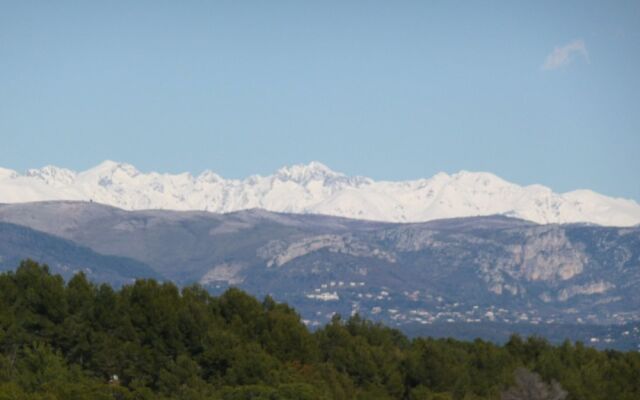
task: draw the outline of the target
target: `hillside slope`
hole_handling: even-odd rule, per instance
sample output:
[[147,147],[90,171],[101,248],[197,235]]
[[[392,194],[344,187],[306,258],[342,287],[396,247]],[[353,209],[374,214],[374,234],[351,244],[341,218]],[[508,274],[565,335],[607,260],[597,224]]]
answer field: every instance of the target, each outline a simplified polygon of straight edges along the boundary
[[32,259],[47,264],[52,272],[68,278],[79,272],[84,272],[87,277],[98,282],[108,282],[117,286],[132,282],[137,278],[162,278],[159,274],[143,263],[129,258],[99,254],[88,248],[67,240],[22,226],[0,222],[0,272],[15,268],[23,259]]

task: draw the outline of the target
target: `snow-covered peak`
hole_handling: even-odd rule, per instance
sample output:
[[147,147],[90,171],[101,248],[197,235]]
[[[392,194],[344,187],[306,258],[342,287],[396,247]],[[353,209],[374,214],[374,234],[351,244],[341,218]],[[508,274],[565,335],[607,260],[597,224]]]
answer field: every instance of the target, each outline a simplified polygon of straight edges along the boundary
[[482,187],[490,189],[493,188],[498,188],[512,185],[512,184],[497,176],[491,173],[485,172],[472,172],[463,170],[456,173],[451,176],[451,181],[464,185],[471,185],[475,187]]
[[210,183],[214,183],[223,182],[224,180],[221,176],[217,174],[210,170],[204,170],[197,178],[197,180],[203,182]]
[[17,177],[18,175],[18,173],[17,172],[13,170],[0,167],[0,180],[5,179],[12,179]]
[[317,180],[322,180],[330,178],[344,177],[344,174],[339,173],[332,170],[324,164],[316,161],[313,161],[308,164],[298,164],[290,166],[286,166],[279,169],[275,174],[276,177],[282,180],[290,180],[298,182],[307,182]]
[[51,185],[65,185],[70,184],[74,182],[76,176],[75,172],[68,169],[58,167],[49,165],[39,169],[31,169],[27,170],[25,175],[32,178],[39,179]]
[[612,198],[587,190],[582,190],[559,194],[542,185],[519,186],[490,173],[462,171],[453,174],[439,173],[431,177],[408,181],[377,181],[363,177],[353,177],[337,172],[318,162],[283,167],[270,176],[252,176],[243,180],[226,179],[211,171],[204,171],[195,178],[190,174],[142,173],[130,164],[106,161],[93,168],[79,173],[51,166],[27,171],[24,176],[0,167],[0,203],[53,200],[90,200],[126,209],[151,209],[206,210],[214,212],[229,212],[255,208],[281,212],[302,213],[319,213],[353,218],[379,220],[393,222],[417,222],[444,218],[499,214],[507,215],[541,223],[585,222],[613,226],[632,226],[640,223],[640,205],[632,200]]
[[117,162],[110,160],[106,160],[98,165],[82,173],[87,176],[91,176],[108,177],[116,175],[124,175],[132,177],[141,173],[134,166],[130,164]]

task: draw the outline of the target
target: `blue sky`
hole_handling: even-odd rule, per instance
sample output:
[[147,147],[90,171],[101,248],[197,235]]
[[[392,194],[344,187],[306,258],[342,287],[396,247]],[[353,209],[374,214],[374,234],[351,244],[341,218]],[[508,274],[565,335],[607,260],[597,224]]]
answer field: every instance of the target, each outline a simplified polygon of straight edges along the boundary
[[605,194],[640,199],[640,2],[580,2],[329,1],[237,1],[61,2],[0,1],[0,166],[19,170],[51,164],[81,170],[107,159],[130,162],[143,171],[194,172],[211,169],[226,177],[243,177],[254,173],[267,174],[283,165],[318,160],[339,171],[382,179],[411,179],[460,170],[489,171],[519,184],[542,183],[559,192],[588,187]]

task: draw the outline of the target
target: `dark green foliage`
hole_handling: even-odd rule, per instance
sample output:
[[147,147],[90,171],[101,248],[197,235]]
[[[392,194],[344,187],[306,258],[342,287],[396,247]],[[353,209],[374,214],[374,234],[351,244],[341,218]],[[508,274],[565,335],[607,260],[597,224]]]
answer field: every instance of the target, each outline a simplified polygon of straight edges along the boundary
[[0,274],[0,399],[230,399],[306,400],[311,399],[429,399],[433,400],[521,398],[532,393],[540,398],[560,398],[586,400],[606,398],[628,400],[640,398],[640,355],[636,352],[596,351],[576,342],[553,346],[543,339],[513,337],[502,347],[484,341],[464,342],[447,339],[420,338],[410,341],[398,331],[354,316],[345,321],[337,315],[328,325],[314,333],[309,332],[293,309],[268,297],[261,302],[237,289],[230,289],[219,297],[213,297],[197,285],[180,289],[170,283],[140,280],[117,291],[106,285],[96,286],[79,273],[66,283],[58,276],[51,275],[46,267],[25,260],[16,271]]

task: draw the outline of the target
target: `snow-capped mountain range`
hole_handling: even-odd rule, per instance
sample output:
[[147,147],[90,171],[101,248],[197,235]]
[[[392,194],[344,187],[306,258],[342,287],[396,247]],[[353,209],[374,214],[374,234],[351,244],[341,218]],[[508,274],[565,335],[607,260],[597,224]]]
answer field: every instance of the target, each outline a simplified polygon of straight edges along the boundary
[[454,174],[439,173],[429,178],[407,181],[377,181],[364,177],[352,177],[333,171],[319,162],[285,167],[268,176],[252,176],[242,180],[225,179],[209,170],[195,177],[188,173],[178,174],[142,173],[130,164],[106,161],[82,173],[52,166],[29,170],[22,174],[12,170],[0,168],[0,203],[13,203],[58,200],[92,201],[130,210],[147,209],[200,210],[223,213],[253,208],[292,213],[316,213],[352,218],[396,222],[418,222],[446,218],[501,214],[541,223],[560,223],[583,222],[609,226],[632,226],[640,223],[640,204],[632,200],[608,197],[589,190],[580,190],[559,194],[542,185],[520,186],[506,181],[490,173],[462,171]]

